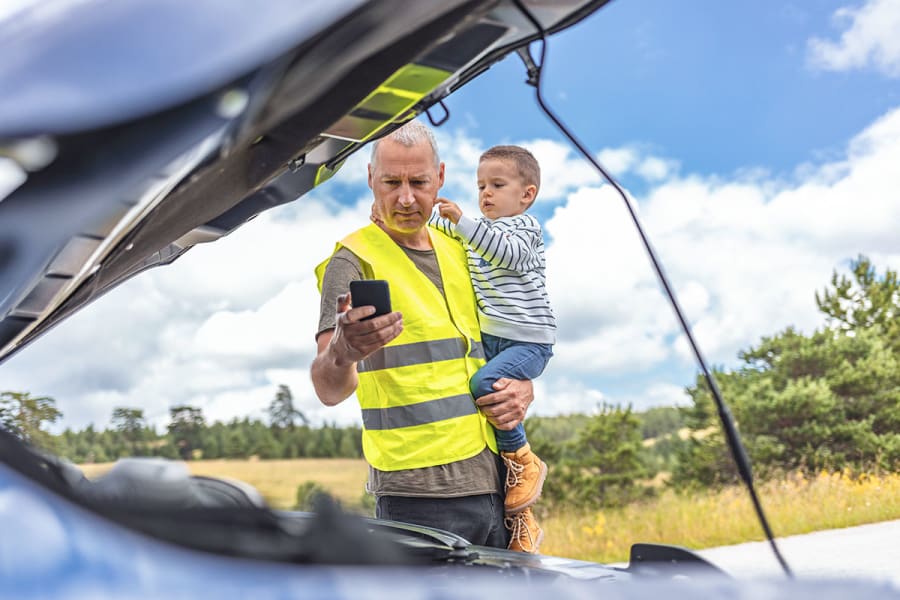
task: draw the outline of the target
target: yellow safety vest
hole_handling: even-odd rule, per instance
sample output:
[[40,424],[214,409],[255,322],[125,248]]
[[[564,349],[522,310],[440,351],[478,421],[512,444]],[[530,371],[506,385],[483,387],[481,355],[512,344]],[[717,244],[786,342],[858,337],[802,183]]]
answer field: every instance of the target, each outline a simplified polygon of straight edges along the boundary
[[[360,258],[364,277],[389,280],[391,288],[392,309],[403,314],[403,331],[397,338],[357,364],[359,383],[356,394],[362,409],[364,454],[368,462],[378,470],[391,471],[443,465],[475,456],[487,446],[497,453],[493,430],[475,403],[469,389],[469,379],[485,363],[477,317],[475,300],[463,247],[458,242],[435,230],[428,229],[443,281],[445,297],[389,236],[374,224],[351,234],[336,245],[335,251],[343,246]],[[320,292],[328,258],[316,268]]]

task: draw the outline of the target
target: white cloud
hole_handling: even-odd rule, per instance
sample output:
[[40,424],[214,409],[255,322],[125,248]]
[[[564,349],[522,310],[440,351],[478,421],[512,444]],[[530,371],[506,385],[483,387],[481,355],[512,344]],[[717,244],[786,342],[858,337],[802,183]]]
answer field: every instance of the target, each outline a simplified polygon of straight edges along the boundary
[[666,383],[655,383],[648,387],[640,397],[645,403],[642,408],[648,408],[653,406],[668,405],[686,405],[691,402],[683,386],[674,385]]
[[604,168],[608,169],[614,177],[620,177],[625,173],[631,171],[638,162],[639,157],[635,148],[607,148],[600,151],[597,155],[598,160]]
[[[65,414],[64,426],[106,425],[114,406],[138,406],[161,428],[168,420],[168,407],[186,402],[201,407],[209,420],[226,420],[234,416],[263,417],[279,383],[291,386],[297,405],[314,422],[359,423],[358,406],[352,397],[337,407],[323,407],[315,397],[308,377],[319,305],[311,270],[352,227],[366,223],[371,199],[364,180],[365,155],[346,165],[338,180],[293,204],[268,212],[217,243],[197,247],[169,267],[145,273],[100,298],[0,367],[3,388],[54,396]],[[657,156],[667,166],[636,205],[707,358],[714,364],[734,364],[736,352],[791,324],[808,331],[822,323],[812,296],[828,282],[832,270],[863,251],[880,267],[900,268],[896,226],[900,221],[900,108],[883,116],[849,142],[844,157],[827,163],[804,165],[788,180],[774,180],[762,170],[747,170],[732,178],[679,175],[675,161]],[[631,404],[638,410],[657,403],[685,402],[682,388],[692,382],[690,354],[619,196],[591,174],[566,146],[548,139],[526,142],[541,159],[549,194],[559,195],[554,212],[544,225],[548,236],[548,285],[560,325],[556,355],[538,382],[533,415],[591,411],[600,403]],[[450,187],[459,190],[473,181],[480,141],[458,131],[441,134]],[[654,158],[635,147],[602,150],[606,163],[633,173]]]
[[630,174],[634,174],[646,181],[652,183],[656,183],[671,177],[675,176],[680,167],[680,163],[674,160],[660,157],[648,153],[647,149],[642,149],[636,146],[628,146],[621,148],[606,148],[597,153],[597,159],[600,163],[617,181]]
[[600,188],[584,188],[569,196],[567,204],[558,208],[546,225],[546,231],[555,240],[546,250],[548,266],[548,287],[559,323],[559,341],[555,359],[573,370],[613,373],[659,363],[668,353],[663,340],[670,317],[655,284],[637,235],[629,224],[627,212],[619,196],[608,185]]
[[320,192],[292,205],[262,215],[217,243],[198,246],[170,266],[143,274],[113,290],[54,329],[0,367],[5,389],[21,389],[55,397],[65,417],[64,426],[82,427],[90,422],[107,425],[113,406],[143,407],[147,417],[159,426],[168,421],[168,407],[186,402],[202,407],[209,420],[243,414],[261,416],[280,382],[268,377],[274,370],[293,368],[306,372],[315,352],[314,336],[319,310],[312,268],[331,253],[335,241],[348,231],[348,223],[366,223],[370,208],[367,197],[351,207],[341,206]]
[[[266,378],[275,383],[288,385],[292,392],[295,407],[303,413],[311,423],[319,425],[328,422],[361,425],[361,414],[354,394],[336,406],[325,407],[316,396],[310,378],[308,365],[302,365],[297,368],[291,369],[270,369],[266,371]],[[274,388],[267,396],[266,405],[274,396]]]
[[449,130],[445,129],[439,129],[434,132],[438,143],[441,160],[446,166],[444,187],[440,190],[439,195],[450,199],[457,203],[466,215],[479,215],[476,175],[479,156],[485,147],[482,141],[469,135],[464,129]]
[[656,406],[687,406],[690,402],[683,386],[665,382],[656,382],[642,388],[637,392],[614,394],[607,394],[577,379],[565,376],[557,376],[550,372],[546,372],[540,379],[536,380],[534,385],[535,399],[529,408],[529,415],[546,416],[577,414],[597,414],[603,405],[628,407],[637,412]]
[[566,194],[587,185],[598,185],[601,179],[587,162],[573,152],[569,146],[556,141],[546,140],[529,140],[518,143],[532,152],[540,164],[542,176],[541,187],[539,194],[540,201],[554,200],[558,201],[563,199]]
[[[640,214],[706,357],[715,364],[733,364],[737,351],[791,324],[808,332],[822,323],[813,300],[814,291],[825,286],[833,269],[861,252],[870,254],[880,267],[897,267],[896,223],[900,223],[900,205],[895,191],[900,185],[900,134],[900,110],[891,111],[851,141],[845,160],[805,170],[805,179],[792,182],[757,180],[746,176],[736,182],[708,177],[671,178],[651,190],[640,205]],[[662,295],[621,200],[608,186],[582,189],[570,196],[545,225],[554,242],[547,249],[549,287],[560,324],[560,340],[554,360],[566,373],[591,372],[609,377],[645,373],[676,363],[689,366],[693,357]]]
[[668,161],[653,156],[645,158],[635,170],[638,175],[649,181],[660,181],[665,179],[677,170],[678,164],[674,161]]
[[[301,358],[305,351],[309,359],[309,340],[296,334],[300,331],[314,331],[318,309],[315,279],[310,276],[300,282],[292,282],[256,310],[232,311],[220,311],[213,314],[202,323],[195,333],[193,351],[217,358],[221,362],[242,364],[248,362],[270,362],[277,361],[284,357]],[[296,326],[285,326],[293,322]]]
[[546,371],[543,376],[534,382],[534,393],[535,399],[529,408],[529,414],[539,416],[550,416],[571,414],[590,413],[598,409],[608,399],[604,393],[588,386],[578,380],[565,377],[555,377]]
[[[569,145],[547,139],[534,139],[509,142],[529,149],[539,162],[542,174],[539,202],[557,202],[564,199],[565,195],[586,185],[599,184],[600,178],[588,163],[574,153]],[[459,202],[465,211],[478,213],[476,177],[479,156],[489,146],[481,140],[468,134],[465,130],[458,129],[450,133],[439,129],[436,134],[441,153],[441,159],[447,164],[445,185],[440,194]]]
[[654,382],[640,389],[636,392],[613,396],[608,399],[608,404],[625,407],[630,406],[636,413],[656,406],[684,406],[690,404],[690,399],[685,390],[685,386],[666,382]]
[[854,8],[849,7],[841,8],[833,14],[835,22],[846,27],[837,42],[820,38],[811,38],[808,43],[809,59],[814,66],[826,70],[843,71],[871,66],[891,77],[900,77],[900,13],[900,4],[894,0],[870,0],[861,6]]

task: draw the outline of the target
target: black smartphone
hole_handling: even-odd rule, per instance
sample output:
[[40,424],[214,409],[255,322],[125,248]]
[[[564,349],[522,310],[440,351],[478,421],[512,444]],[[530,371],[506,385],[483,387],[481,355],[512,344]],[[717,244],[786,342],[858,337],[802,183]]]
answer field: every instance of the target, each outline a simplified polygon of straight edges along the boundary
[[354,308],[371,305],[375,307],[376,313],[362,320],[367,320],[382,315],[390,313],[391,309],[389,286],[387,280],[359,280],[350,282],[350,289],[352,305]]

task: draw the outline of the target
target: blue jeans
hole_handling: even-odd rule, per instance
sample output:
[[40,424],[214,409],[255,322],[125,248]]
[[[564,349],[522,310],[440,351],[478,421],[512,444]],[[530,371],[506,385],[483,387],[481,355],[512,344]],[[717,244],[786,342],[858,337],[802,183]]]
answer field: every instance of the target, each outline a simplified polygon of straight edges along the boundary
[[[493,392],[493,384],[500,378],[508,378],[522,380],[536,379],[543,371],[552,354],[552,344],[545,344],[515,341],[482,333],[482,343],[488,362],[470,380],[470,390],[476,399]],[[499,451],[511,452],[523,447],[527,442],[524,427],[521,423],[511,430],[494,430]]]
[[457,534],[474,544],[493,547],[506,548],[509,542],[509,533],[504,526],[504,502],[502,497],[497,494],[484,494],[482,495],[446,498],[379,496],[376,501],[376,518],[404,522],[437,528]]

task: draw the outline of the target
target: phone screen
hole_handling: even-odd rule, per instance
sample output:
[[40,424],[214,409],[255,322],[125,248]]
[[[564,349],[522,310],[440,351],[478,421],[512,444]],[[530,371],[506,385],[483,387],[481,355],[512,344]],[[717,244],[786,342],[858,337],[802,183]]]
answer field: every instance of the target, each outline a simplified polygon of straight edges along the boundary
[[350,282],[350,288],[352,307],[358,307],[371,305],[375,307],[376,313],[362,320],[367,320],[382,315],[387,314],[391,312],[391,306],[389,288],[388,282],[384,280],[359,280]]

